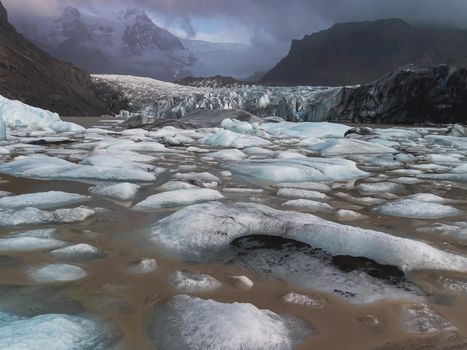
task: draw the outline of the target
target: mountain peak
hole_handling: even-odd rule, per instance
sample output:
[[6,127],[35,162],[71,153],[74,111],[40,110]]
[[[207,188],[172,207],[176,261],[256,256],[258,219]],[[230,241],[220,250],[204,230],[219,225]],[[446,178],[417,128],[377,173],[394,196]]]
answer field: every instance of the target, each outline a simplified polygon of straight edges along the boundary
[[149,19],[146,12],[144,10],[136,8],[127,8],[129,9],[122,10],[118,12],[118,18],[122,20],[126,20],[138,17],[145,17]]
[[70,6],[66,6],[64,9],[64,10],[61,17],[67,21],[70,22],[78,21],[80,19],[81,15],[81,13],[79,9],[75,7]]

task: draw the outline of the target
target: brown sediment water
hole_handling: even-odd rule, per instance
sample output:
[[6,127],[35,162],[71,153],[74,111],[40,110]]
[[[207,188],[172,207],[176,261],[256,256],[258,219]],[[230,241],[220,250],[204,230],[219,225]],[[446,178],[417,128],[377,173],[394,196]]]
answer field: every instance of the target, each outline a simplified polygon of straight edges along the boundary
[[[124,335],[126,349],[157,349],[146,332],[146,320],[156,305],[165,301],[178,294],[169,282],[169,276],[176,270],[208,273],[223,283],[222,287],[214,291],[197,295],[202,298],[229,303],[237,302],[253,304],[262,309],[268,309],[279,314],[293,315],[310,323],[313,329],[313,333],[298,346],[298,350],[317,349],[335,349],[360,350],[381,348],[387,349],[410,348],[430,349],[430,344],[448,342],[447,338],[430,337],[403,332],[398,309],[404,301],[384,301],[368,304],[352,304],[332,294],[307,290],[279,279],[268,278],[223,261],[207,264],[196,264],[172,259],[145,243],[144,235],[156,221],[168,216],[180,208],[166,209],[149,212],[138,212],[106,200],[93,198],[87,205],[92,208],[106,208],[84,223],[49,226],[56,228],[58,237],[70,243],[89,243],[106,254],[104,258],[86,262],[72,263],[84,268],[88,276],[76,282],[71,296],[80,302],[86,310],[116,322]],[[457,242],[451,242],[442,236],[422,234],[415,229],[419,226],[417,220],[385,217],[363,208],[359,212],[369,217],[356,223],[345,223],[389,233],[398,236],[420,239],[448,250],[465,253],[465,247]],[[410,275],[412,281],[440,295],[429,302],[430,307],[437,311],[457,328],[457,336],[462,339],[467,337],[467,294],[444,296],[431,281],[433,271],[421,271]],[[2,176],[5,181],[0,189],[18,194],[57,190],[88,195],[88,188],[92,185],[62,180],[39,180]],[[27,285],[32,283],[25,273],[30,266],[59,262],[44,252],[6,253],[21,260],[18,265],[0,268],[0,284],[12,284]],[[276,197],[274,188],[265,186],[264,193],[258,195],[231,193],[224,193],[227,202],[251,201],[251,197],[257,197],[266,204],[277,209],[285,209],[280,205],[284,200]],[[326,302],[321,309],[310,308],[284,303],[280,298],[291,291],[320,298]],[[142,258],[156,258],[158,267],[155,271],[143,275],[130,274],[127,270],[131,263]],[[231,285],[229,275],[246,275],[255,283],[250,290],[238,289]],[[135,202],[139,201],[156,192],[156,188],[171,178],[166,173],[154,183],[144,187]],[[185,163],[198,165],[197,171],[208,171],[217,176],[223,169],[214,163],[209,164],[188,159]],[[224,182],[224,187],[235,186],[251,187],[255,185],[238,176]],[[333,197],[328,203],[337,208],[353,207],[351,202]],[[166,159],[164,167],[175,170],[181,159],[177,155]],[[467,189],[448,190],[446,196],[466,198]],[[405,186],[410,193],[423,192],[425,184]],[[0,236],[31,227],[0,228]],[[381,321],[381,325],[373,326],[363,321],[369,314]],[[336,221],[332,213],[317,214],[325,219]],[[98,119],[90,118],[83,123],[87,126],[93,126]],[[355,190],[343,191],[355,197],[362,196]],[[458,208],[467,210],[466,204],[458,204]],[[450,219],[442,219],[435,222],[450,223]]]

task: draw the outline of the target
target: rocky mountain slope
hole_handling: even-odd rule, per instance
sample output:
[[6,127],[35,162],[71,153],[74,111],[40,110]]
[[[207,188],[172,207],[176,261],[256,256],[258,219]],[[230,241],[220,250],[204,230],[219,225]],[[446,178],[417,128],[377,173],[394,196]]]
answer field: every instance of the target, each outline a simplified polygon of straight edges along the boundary
[[106,111],[102,102],[97,99],[90,88],[90,76],[85,72],[70,65],[57,60],[53,58],[29,42],[13,28],[8,21],[7,11],[0,2],[0,95],[12,99],[20,100],[28,104],[50,110],[65,115],[100,115]]
[[371,22],[364,22],[336,24],[331,28],[305,37],[301,40],[294,40],[288,55],[261,79],[261,83],[275,83],[295,85],[326,85],[337,86],[359,84],[373,81],[380,78],[399,67],[409,64],[423,65],[444,63],[460,67],[467,67],[467,30],[451,30],[418,28],[398,19],[390,19]]
[[394,123],[409,124],[431,122],[440,123],[467,122],[467,70],[445,65],[398,69],[381,79],[369,84],[345,87],[314,87],[308,86],[286,87],[273,87],[257,85],[213,88],[205,86],[198,87],[177,85],[146,78],[101,75],[92,77],[99,96],[117,113],[122,110],[151,117],[180,117],[199,109],[238,109],[247,111],[261,117],[275,116],[291,121],[332,121],[362,123]]
[[208,76],[218,74],[238,76],[248,76],[256,70],[265,68],[265,66],[252,61],[251,49],[248,45],[231,43],[215,43],[198,40],[181,39],[155,24],[144,10],[133,8],[96,15],[85,13],[74,7],[67,7],[60,16],[48,18],[25,18],[15,14],[14,23],[26,37],[52,55],[93,73],[106,74],[121,74],[150,77],[167,81],[171,81],[191,75],[200,76]]

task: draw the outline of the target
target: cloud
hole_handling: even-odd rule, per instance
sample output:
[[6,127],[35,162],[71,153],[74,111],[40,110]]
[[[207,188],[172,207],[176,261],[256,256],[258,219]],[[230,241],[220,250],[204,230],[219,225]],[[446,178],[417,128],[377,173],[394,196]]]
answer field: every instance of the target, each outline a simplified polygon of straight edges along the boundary
[[[369,20],[399,17],[415,23],[435,23],[467,28],[467,0],[462,0],[3,0],[8,9],[45,13],[55,13],[65,6],[71,5],[94,12],[105,11],[122,7],[139,7],[151,12],[164,15],[187,33],[188,36],[196,37],[198,30],[192,23],[192,18],[206,18],[221,17],[229,19],[228,24],[235,23],[246,29],[251,40],[258,42],[269,40],[280,45],[287,45],[294,38],[300,38],[304,35],[324,28],[336,22],[340,22],[356,20]],[[240,28],[229,28],[234,31]]]

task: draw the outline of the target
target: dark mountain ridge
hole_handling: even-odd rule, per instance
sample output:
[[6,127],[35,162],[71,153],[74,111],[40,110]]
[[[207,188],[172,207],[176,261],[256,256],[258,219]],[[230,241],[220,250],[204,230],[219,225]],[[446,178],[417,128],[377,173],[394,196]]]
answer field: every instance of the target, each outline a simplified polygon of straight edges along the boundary
[[63,115],[99,115],[107,112],[103,102],[97,99],[91,87],[91,78],[87,73],[77,68],[53,58],[49,55],[29,42],[21,35],[15,29],[8,21],[8,13],[0,1],[0,95],[8,98],[22,101],[30,105],[53,111]]
[[264,75],[260,83],[295,85],[321,85],[336,86],[360,84],[373,81],[398,68],[409,64],[420,65],[428,65],[447,64],[459,67],[467,67],[467,30],[422,28],[413,26],[399,19],[387,19],[370,22],[337,23],[329,29],[305,36],[302,40],[294,40],[288,55],[271,70]]

